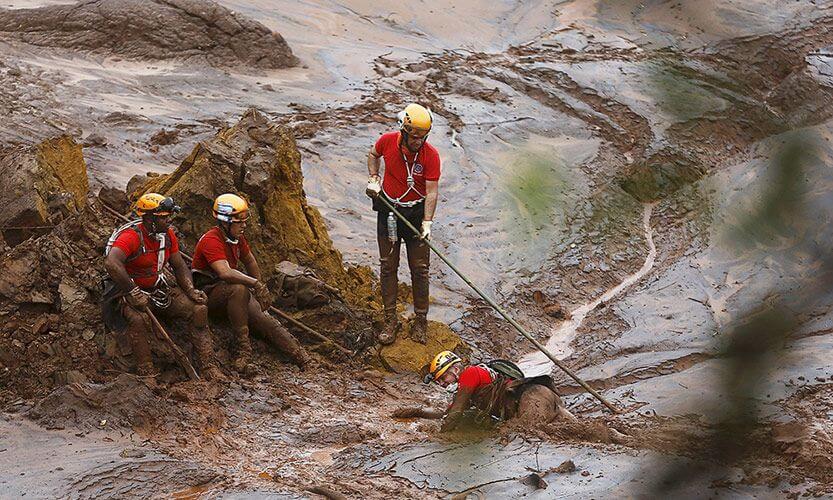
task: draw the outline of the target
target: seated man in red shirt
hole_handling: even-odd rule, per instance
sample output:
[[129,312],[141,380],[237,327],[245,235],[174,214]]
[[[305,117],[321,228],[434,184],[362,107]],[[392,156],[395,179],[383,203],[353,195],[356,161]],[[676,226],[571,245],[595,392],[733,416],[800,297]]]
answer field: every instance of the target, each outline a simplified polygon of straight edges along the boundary
[[[233,364],[238,371],[244,371],[250,362],[252,350],[249,334],[250,327],[287,356],[302,369],[311,361],[309,355],[296,339],[272,316],[266,312],[272,303],[272,297],[265,283],[261,281],[261,271],[245,237],[244,232],[249,213],[248,203],[242,198],[233,194],[222,194],[215,200],[213,212],[218,224],[202,236],[196,246],[192,266],[194,280],[198,288],[208,293],[208,307],[211,314],[219,313],[227,317],[235,333],[236,355]],[[246,273],[239,271],[239,262],[245,266]]]
[[[412,339],[424,344],[426,340],[429,302],[429,265],[430,249],[425,241],[430,237],[431,227],[437,203],[441,163],[438,150],[426,141],[432,126],[433,118],[429,110],[417,104],[410,104],[399,115],[400,130],[383,134],[369,151],[367,165],[370,176],[366,192],[373,200],[373,208],[377,213],[377,239],[380,255],[380,279],[385,325],[378,337],[379,343],[388,344],[394,343],[399,327],[396,311],[400,249],[400,242],[404,240],[411,274],[414,310],[415,316],[410,332]],[[379,200],[378,196],[383,196],[414,226],[422,232],[417,236]],[[379,173],[382,159],[384,159],[384,177],[380,180]],[[396,229],[392,231],[388,228],[389,222]]]
[[466,414],[473,409],[475,423],[484,423],[487,419],[496,421],[519,417],[529,422],[545,423],[559,417],[572,422],[578,421],[566,408],[557,393],[549,376],[526,378],[514,363],[499,360],[477,365],[465,365],[457,355],[450,351],[442,351],[432,361],[424,382],[429,383],[434,382],[446,388],[456,389],[452,404],[445,412],[421,409],[412,411],[407,415],[400,413],[393,415],[398,417],[415,416],[426,418],[443,418],[442,431],[451,431],[458,427]]
[[[203,377],[209,380],[224,378],[216,364],[207,317],[206,295],[194,288],[188,268],[179,251],[179,243],[170,225],[169,217],[179,209],[171,198],[155,193],[147,193],[137,201],[136,214],[141,218],[117,229],[108,241],[104,265],[110,277],[105,282],[102,305],[105,324],[113,331],[126,331],[135,358],[137,374],[150,375],[155,373],[147,336],[152,330],[145,311],[149,310],[163,318],[188,321],[191,339]],[[164,275],[165,264],[171,264],[178,287],[170,287]]]

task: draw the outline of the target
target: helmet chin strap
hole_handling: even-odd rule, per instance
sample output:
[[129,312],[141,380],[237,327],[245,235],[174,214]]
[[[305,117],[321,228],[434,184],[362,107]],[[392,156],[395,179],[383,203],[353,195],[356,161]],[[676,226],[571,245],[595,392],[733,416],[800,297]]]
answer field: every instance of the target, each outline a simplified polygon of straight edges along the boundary
[[225,241],[231,244],[238,244],[239,240],[234,238],[232,238],[230,229],[231,225],[231,222],[220,222],[218,224],[222,231],[225,237]]

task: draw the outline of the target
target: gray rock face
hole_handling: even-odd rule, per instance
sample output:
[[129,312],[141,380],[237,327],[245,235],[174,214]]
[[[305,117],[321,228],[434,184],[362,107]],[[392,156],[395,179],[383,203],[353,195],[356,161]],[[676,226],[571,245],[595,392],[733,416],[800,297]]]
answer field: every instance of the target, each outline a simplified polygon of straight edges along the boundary
[[260,23],[237,14],[211,1],[201,0],[84,0],[74,5],[51,6],[35,9],[9,10],[0,11],[0,37],[45,47],[58,47],[137,59],[161,60],[178,59],[206,63],[213,66],[248,66],[269,69],[295,66],[299,62],[280,34],[274,33]]

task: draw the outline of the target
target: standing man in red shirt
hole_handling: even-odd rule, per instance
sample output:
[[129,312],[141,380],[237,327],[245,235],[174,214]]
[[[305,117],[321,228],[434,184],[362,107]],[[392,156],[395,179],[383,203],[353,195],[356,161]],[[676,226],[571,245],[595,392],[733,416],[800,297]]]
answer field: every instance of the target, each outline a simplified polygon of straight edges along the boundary
[[[418,104],[409,104],[399,115],[399,131],[383,134],[369,151],[367,165],[370,176],[366,192],[374,200],[373,207],[377,214],[377,237],[381,261],[380,280],[385,319],[385,325],[378,338],[381,344],[390,344],[395,341],[399,326],[396,310],[400,248],[400,241],[404,240],[411,274],[415,318],[411,328],[411,336],[417,341],[424,344],[426,340],[429,299],[429,262],[430,250],[426,242],[429,237],[438,197],[438,183],[441,172],[441,162],[438,150],[426,141],[434,120],[431,111]],[[421,228],[421,235],[415,235],[378,200],[377,196],[384,196],[397,210],[415,226]],[[380,178],[379,173],[382,159],[384,159],[384,177]]]
[[[266,312],[272,303],[272,297],[265,283],[261,281],[261,271],[245,237],[244,232],[249,214],[249,204],[242,198],[234,194],[227,193],[216,198],[213,210],[217,225],[205,233],[197,244],[192,264],[193,275],[196,286],[208,294],[208,307],[211,314],[219,313],[227,317],[235,333],[236,355],[232,365],[239,371],[245,371],[250,362],[252,351],[249,333],[250,327],[285,354],[302,369],[311,361],[309,355],[296,339],[273,317]],[[245,266],[246,274],[238,269],[241,262]]]
[[[155,193],[147,193],[137,200],[136,213],[141,219],[129,223],[116,230],[107,243],[105,267],[110,276],[105,282],[102,305],[105,324],[113,331],[126,331],[135,358],[137,373],[141,375],[154,375],[154,371],[147,335],[153,331],[146,313],[147,309],[167,319],[188,321],[191,339],[203,377],[209,380],[224,378],[215,361],[211,336],[208,326],[207,297],[193,286],[189,270],[180,253],[178,240],[170,224],[170,216],[179,209],[171,198]],[[178,287],[171,287],[164,277],[165,264],[171,264]]]

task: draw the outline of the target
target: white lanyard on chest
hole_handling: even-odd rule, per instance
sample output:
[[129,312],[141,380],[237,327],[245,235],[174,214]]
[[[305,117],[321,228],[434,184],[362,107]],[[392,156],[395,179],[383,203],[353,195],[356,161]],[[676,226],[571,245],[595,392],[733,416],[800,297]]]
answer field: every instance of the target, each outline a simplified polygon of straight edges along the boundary
[[157,265],[156,269],[157,277],[157,285],[163,278],[163,270],[165,262],[166,246],[166,241],[167,239],[165,234],[156,234],[154,235],[159,242],[159,248],[157,252]]
[[[406,169],[407,177],[406,181],[408,188],[399,198],[393,198],[385,192],[385,196],[397,205],[407,207],[415,205],[420,202],[425,198],[425,194],[421,193],[416,189],[413,174],[413,170],[417,163],[419,154],[422,150],[421,146],[415,155],[413,164],[409,163],[405,155],[402,151],[400,146],[399,152],[401,156]],[[411,191],[415,192],[419,197],[418,199],[407,202],[400,201],[405,198]]]

